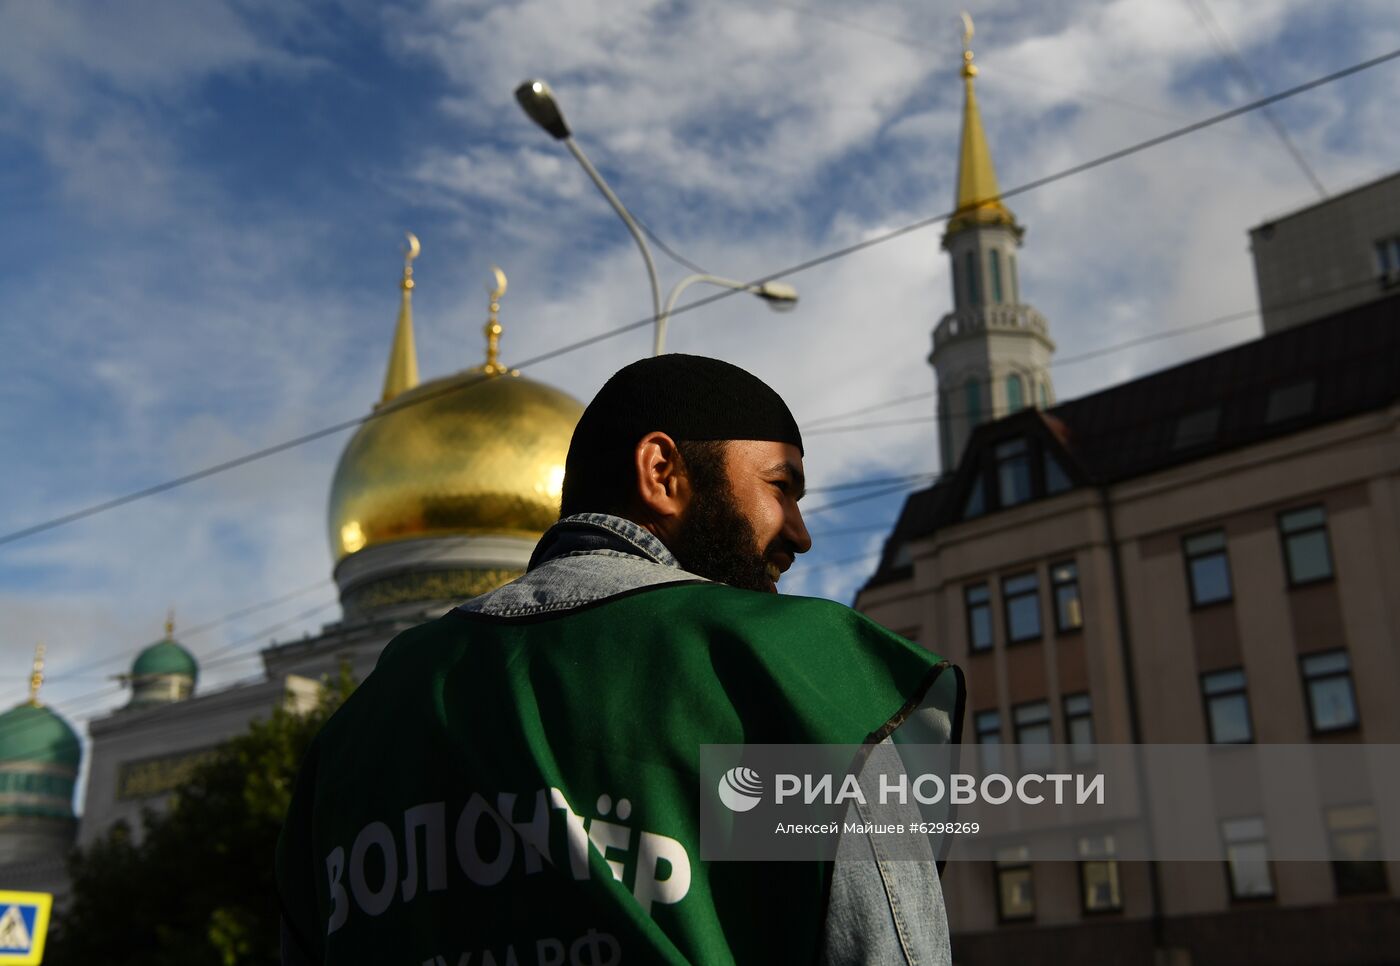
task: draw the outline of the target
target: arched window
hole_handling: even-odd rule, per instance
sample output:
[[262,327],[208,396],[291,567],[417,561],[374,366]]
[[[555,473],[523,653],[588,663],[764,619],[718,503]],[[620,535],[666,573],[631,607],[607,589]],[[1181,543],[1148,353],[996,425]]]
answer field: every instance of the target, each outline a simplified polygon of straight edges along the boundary
[[1008,253],[1011,299],[1012,304],[1019,304],[1019,288],[1016,257],[1014,253]]
[[1024,407],[1024,387],[1021,375],[1013,373],[1007,377],[1006,386],[1008,405],[1008,411],[1013,413]]
[[974,427],[981,422],[982,411],[980,382],[975,377],[967,380],[965,384],[965,403],[969,426]]
[[1045,409],[1049,408],[1047,384],[1043,379],[1039,383],[1039,392],[1040,408]]
[[974,306],[980,303],[981,299],[977,267],[977,259],[976,252],[968,251],[965,257],[965,284],[968,297],[968,304]]
[[958,273],[955,262],[950,273],[950,279],[952,287],[952,293],[954,308],[957,309],[963,307],[963,301],[961,287],[959,284]]
[[998,304],[1004,302],[1002,278],[1001,252],[993,248],[990,252],[990,261],[992,288],[994,301]]

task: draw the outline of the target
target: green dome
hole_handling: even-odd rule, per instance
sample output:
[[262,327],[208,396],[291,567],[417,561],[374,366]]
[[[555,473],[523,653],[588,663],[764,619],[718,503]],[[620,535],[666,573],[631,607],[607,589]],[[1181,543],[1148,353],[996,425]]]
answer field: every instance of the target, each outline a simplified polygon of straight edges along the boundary
[[81,751],[78,735],[61,716],[44,706],[23,703],[0,715],[0,767],[15,762],[26,762],[62,765],[78,769]]
[[196,679],[198,672],[198,666],[196,660],[183,646],[168,638],[150,645],[140,652],[133,665],[131,673],[133,678],[157,675],[182,675]]

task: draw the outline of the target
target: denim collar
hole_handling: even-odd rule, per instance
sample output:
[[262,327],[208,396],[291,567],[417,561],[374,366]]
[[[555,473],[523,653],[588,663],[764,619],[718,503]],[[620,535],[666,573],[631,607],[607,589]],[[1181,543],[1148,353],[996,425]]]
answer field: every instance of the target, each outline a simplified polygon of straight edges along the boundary
[[609,514],[591,512],[575,514],[560,520],[547,531],[537,545],[527,567],[528,572],[549,561],[563,557],[609,551],[631,555],[668,567],[683,570],[679,562],[660,539],[635,522]]

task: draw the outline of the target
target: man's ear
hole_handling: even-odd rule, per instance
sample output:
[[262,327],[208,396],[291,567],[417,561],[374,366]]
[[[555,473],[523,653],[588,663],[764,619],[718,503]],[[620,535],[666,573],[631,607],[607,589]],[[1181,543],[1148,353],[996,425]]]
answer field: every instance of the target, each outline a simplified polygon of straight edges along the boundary
[[675,441],[664,432],[654,431],[639,440],[633,452],[636,487],[633,496],[643,518],[641,522],[663,538],[673,532],[690,501],[691,488]]

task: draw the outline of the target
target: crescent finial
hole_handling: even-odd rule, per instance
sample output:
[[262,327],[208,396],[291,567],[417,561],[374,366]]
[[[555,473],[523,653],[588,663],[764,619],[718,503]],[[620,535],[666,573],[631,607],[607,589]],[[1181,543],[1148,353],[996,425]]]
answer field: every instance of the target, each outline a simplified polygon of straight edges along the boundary
[[507,277],[500,267],[493,265],[492,270],[495,284],[494,288],[489,289],[490,293],[490,300],[493,302],[499,301],[503,297],[507,290]]
[[974,34],[974,25],[970,14],[965,9],[960,15],[963,26],[962,44],[965,51],[968,49]]
[[412,261],[418,257],[421,252],[421,245],[416,235],[411,232],[405,232],[407,243],[407,247],[405,250],[405,264],[409,265]]

